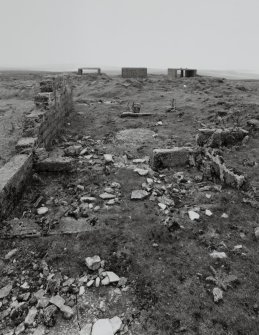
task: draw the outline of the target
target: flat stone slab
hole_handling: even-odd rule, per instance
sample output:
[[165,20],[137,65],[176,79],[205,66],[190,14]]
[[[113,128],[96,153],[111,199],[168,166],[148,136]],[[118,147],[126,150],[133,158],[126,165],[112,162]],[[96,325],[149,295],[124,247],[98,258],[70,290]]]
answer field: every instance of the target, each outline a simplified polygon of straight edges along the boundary
[[121,118],[132,117],[138,118],[139,117],[146,117],[154,115],[155,114],[149,113],[138,113],[128,112],[124,112],[121,114]]
[[83,218],[81,220],[81,218],[77,220],[71,217],[62,217],[59,223],[54,229],[50,230],[48,234],[50,235],[69,234],[73,234],[83,232],[91,231],[95,230],[93,226],[89,223],[89,221]]
[[193,152],[193,149],[192,149],[188,147],[173,147],[175,148],[167,149],[157,149],[153,150],[153,156],[151,159],[151,163],[152,169],[156,170],[166,168],[170,168],[175,167],[184,166],[188,164],[190,160],[190,156]]
[[35,164],[35,168],[37,171],[46,172],[67,172],[71,171],[73,165],[72,164],[74,160],[72,159],[74,158],[66,157],[49,157]]

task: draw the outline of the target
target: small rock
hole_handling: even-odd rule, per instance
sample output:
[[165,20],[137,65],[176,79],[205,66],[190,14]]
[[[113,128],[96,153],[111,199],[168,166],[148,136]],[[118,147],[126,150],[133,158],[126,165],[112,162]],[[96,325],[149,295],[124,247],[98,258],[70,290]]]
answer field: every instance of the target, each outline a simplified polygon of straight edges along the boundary
[[83,286],[81,286],[79,290],[79,296],[82,296],[85,292],[85,287]]
[[256,227],[254,232],[255,234],[256,239],[259,240],[259,227]]
[[137,168],[133,171],[136,172],[141,176],[145,176],[148,175],[149,171],[149,170]]
[[92,324],[87,324],[80,330],[79,335],[91,335],[92,329]]
[[16,248],[8,252],[5,256],[5,260],[8,260],[16,254],[18,250],[18,248]]
[[82,185],[77,185],[77,189],[83,191],[84,191],[84,186]]
[[114,335],[115,334],[121,329],[122,325],[122,320],[117,316],[114,317],[109,320],[111,324],[113,331]]
[[12,284],[7,284],[6,286],[0,289],[0,299],[2,299],[8,296],[12,289]]
[[96,255],[92,257],[87,257],[86,260],[86,264],[89,269],[95,271],[93,270],[97,270],[99,269],[101,264],[101,260],[99,256],[97,255]]
[[40,215],[44,215],[48,212],[48,208],[44,206],[45,207],[41,207],[37,209],[37,214]]
[[28,290],[30,287],[31,286],[27,283],[29,282],[24,282],[20,287],[24,290]]
[[189,217],[192,221],[197,220],[199,220],[200,216],[199,214],[194,211],[190,210],[188,212]]
[[127,278],[123,277],[122,276],[119,280],[118,285],[118,287],[125,287],[127,283]]
[[111,323],[109,319],[98,319],[94,324],[92,328],[92,334],[90,335],[114,335],[113,329]]
[[70,278],[68,279],[63,283],[63,287],[70,286],[75,282],[75,279],[74,278]]
[[121,188],[121,187],[120,183],[116,182],[112,182],[111,187],[114,188],[119,188],[117,189]]
[[110,154],[104,154],[104,159],[106,163],[110,163],[113,162],[113,156]]
[[17,326],[15,330],[15,335],[18,335],[24,332],[25,330],[25,326],[23,322]]
[[221,215],[221,218],[228,218],[229,217],[228,214],[224,213]]
[[111,283],[118,282],[120,279],[114,272],[110,271],[105,271],[107,272],[103,272],[103,275],[107,276],[109,278],[110,282]]
[[227,258],[227,256],[225,252],[218,252],[214,250],[211,254],[210,252],[210,256],[214,259],[223,259]]
[[99,277],[97,277],[95,281],[95,286],[98,288],[100,285],[100,281],[101,281]]
[[223,292],[220,288],[216,287],[213,289],[214,302],[216,302],[216,303],[223,299]]
[[46,297],[43,297],[39,299],[38,298],[38,302],[36,307],[39,309],[40,308],[44,309],[45,308],[49,305],[50,299]]
[[33,324],[35,320],[35,318],[38,312],[37,308],[34,305],[29,311],[26,317],[24,322],[26,326],[30,326],[33,325]]
[[67,320],[71,319],[73,317],[74,313],[73,309],[71,307],[64,305],[62,305],[60,309],[62,313],[63,318]]
[[112,200],[107,201],[106,205],[112,206],[113,205],[117,202],[116,201],[115,199],[110,199]]
[[104,192],[106,193],[102,193],[100,196],[100,198],[104,200],[108,200],[116,198],[116,195],[108,193]]
[[106,305],[104,301],[101,301],[99,307],[99,309],[103,312],[107,311],[106,310]]
[[49,327],[53,327],[55,325],[56,321],[56,315],[58,311],[58,309],[55,305],[51,305],[44,309],[43,314],[43,321],[45,325]]
[[106,286],[110,284],[110,281],[108,276],[106,276],[101,282],[102,285]]
[[56,296],[52,296],[50,300],[50,303],[54,305],[60,309],[61,309],[61,308],[65,303],[65,301],[61,296],[57,295]]
[[136,191],[132,191],[131,198],[131,200],[143,200],[149,196],[149,193],[147,191],[143,190],[134,190]]
[[92,197],[84,196],[80,198],[80,201],[83,202],[89,203],[96,202],[96,198],[94,197]]
[[114,193],[114,189],[111,187],[107,187],[103,190],[107,193],[113,194]]
[[210,216],[214,215],[213,214],[210,210],[206,209],[205,214],[205,215]]
[[46,330],[46,328],[42,325],[40,325],[34,330],[33,335],[44,335]]
[[166,205],[162,203],[158,203],[158,206],[162,209],[160,210],[165,210],[167,206]]
[[94,284],[94,280],[90,280],[86,285],[88,288],[92,286]]

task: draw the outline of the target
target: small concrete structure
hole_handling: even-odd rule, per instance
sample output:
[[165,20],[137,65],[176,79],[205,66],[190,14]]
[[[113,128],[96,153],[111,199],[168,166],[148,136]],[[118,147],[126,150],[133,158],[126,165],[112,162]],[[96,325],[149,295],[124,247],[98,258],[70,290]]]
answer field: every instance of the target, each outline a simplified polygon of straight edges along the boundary
[[96,70],[98,75],[102,74],[101,73],[101,68],[89,67],[85,67],[81,68],[78,68],[78,75],[82,75],[84,74],[84,70]]
[[197,71],[196,69],[192,69],[174,68],[168,68],[168,79],[171,80],[175,79],[179,77],[193,77],[197,76]]
[[143,68],[126,67],[122,68],[122,77],[125,78],[146,78],[147,76],[147,68]]

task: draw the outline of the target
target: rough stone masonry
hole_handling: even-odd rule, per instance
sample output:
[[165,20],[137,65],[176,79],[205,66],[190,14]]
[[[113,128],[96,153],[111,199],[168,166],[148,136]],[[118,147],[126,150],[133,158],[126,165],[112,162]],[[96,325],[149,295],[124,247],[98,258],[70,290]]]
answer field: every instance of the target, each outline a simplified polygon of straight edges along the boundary
[[72,86],[68,77],[62,76],[49,77],[45,80],[41,81],[39,87],[39,91],[35,97],[35,109],[24,117],[23,136],[18,142],[16,146],[17,154],[5,165],[0,170],[0,220],[8,216],[24,190],[32,171],[34,150],[39,147],[44,148],[49,148],[62,127],[66,117],[73,109]]

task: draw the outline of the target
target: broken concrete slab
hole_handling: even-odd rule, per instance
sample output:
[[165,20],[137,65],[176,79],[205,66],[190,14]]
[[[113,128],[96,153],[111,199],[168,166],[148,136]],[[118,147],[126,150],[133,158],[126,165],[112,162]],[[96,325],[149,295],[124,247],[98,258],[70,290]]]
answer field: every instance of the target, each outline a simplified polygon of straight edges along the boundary
[[244,138],[244,137],[248,135],[248,131],[245,130],[241,128],[227,128],[225,129],[200,129],[198,130],[199,132],[196,138],[196,141],[199,146],[205,146],[214,148],[218,148],[222,146],[226,146],[233,145],[240,143],[241,143]]
[[121,114],[121,118],[132,117],[146,117],[154,115],[155,114],[149,113],[140,113],[128,112],[124,112]]
[[69,157],[65,157],[61,156],[62,157],[49,157],[35,164],[35,168],[37,171],[44,172],[68,172],[72,170],[74,159]]
[[190,156],[194,153],[193,149],[192,149],[188,147],[173,147],[175,148],[167,149],[157,149],[153,150],[153,155],[151,159],[151,166],[153,170],[156,170],[166,168],[170,168],[175,167],[184,166],[190,163]]

